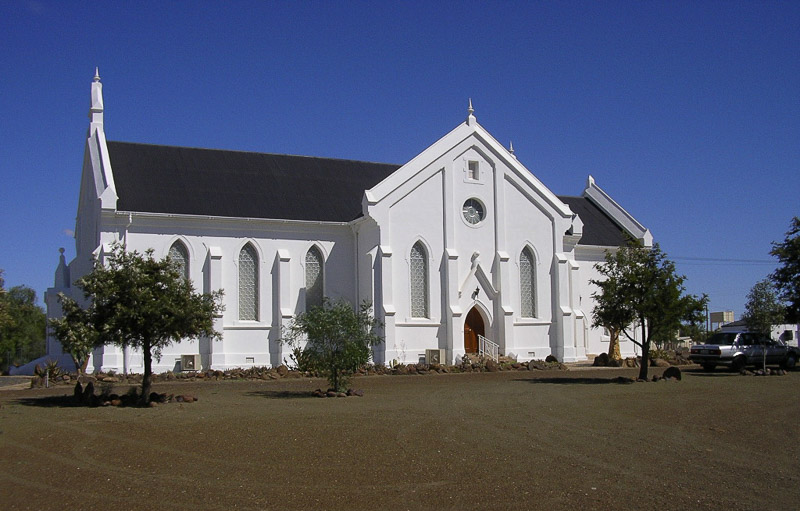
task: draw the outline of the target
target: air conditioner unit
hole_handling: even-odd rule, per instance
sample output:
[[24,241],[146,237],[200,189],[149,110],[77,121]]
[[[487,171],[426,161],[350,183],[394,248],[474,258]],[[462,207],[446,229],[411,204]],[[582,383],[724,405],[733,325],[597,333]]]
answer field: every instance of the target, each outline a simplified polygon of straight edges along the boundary
[[438,365],[445,363],[446,355],[444,349],[426,349],[425,354],[426,363],[429,365],[437,364]]
[[181,371],[196,371],[200,370],[201,366],[201,358],[199,354],[181,355]]

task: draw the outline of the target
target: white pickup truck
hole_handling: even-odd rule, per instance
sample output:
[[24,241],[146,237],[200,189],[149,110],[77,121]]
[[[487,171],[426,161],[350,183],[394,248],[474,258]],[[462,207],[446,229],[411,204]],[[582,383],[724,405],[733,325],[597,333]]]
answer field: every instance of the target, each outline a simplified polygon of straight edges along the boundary
[[775,341],[762,334],[747,332],[717,332],[711,337],[706,344],[692,346],[689,357],[692,361],[701,365],[706,370],[711,371],[718,365],[728,366],[737,371],[749,366],[758,366],[764,362],[764,354],[766,349],[766,365],[779,365],[785,369],[793,369],[800,358],[800,349],[787,345],[781,341]]

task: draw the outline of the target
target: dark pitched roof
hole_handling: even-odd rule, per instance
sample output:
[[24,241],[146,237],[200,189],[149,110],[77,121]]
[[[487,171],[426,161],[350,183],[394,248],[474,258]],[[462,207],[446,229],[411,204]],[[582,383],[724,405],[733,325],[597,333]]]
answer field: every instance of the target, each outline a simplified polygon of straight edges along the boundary
[[[326,158],[169,146],[107,141],[118,198],[118,210],[125,211],[229,217],[348,222],[362,215],[361,203],[364,191],[373,187],[398,169],[398,165]],[[618,246],[625,243],[623,231],[611,218],[585,197],[559,196],[584,222],[584,233],[579,243],[583,245]]]
[[627,242],[625,231],[609,216],[589,199],[585,197],[559,196],[560,200],[568,205],[573,212],[579,215],[583,223],[583,235],[579,242],[580,245],[604,246],[621,246]]
[[108,150],[119,200],[117,206],[119,210],[126,211],[254,218],[348,222],[360,216],[363,193],[400,168],[396,165],[325,158],[192,148],[108,141]]

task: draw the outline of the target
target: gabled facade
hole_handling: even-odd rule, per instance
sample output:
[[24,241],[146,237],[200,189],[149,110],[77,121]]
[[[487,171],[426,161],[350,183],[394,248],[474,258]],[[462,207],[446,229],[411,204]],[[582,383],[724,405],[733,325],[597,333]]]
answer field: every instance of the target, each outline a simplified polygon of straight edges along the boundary
[[[179,342],[165,351],[155,370],[174,369],[181,354],[200,354],[203,368],[220,369],[281,364],[289,358],[279,334],[294,316],[328,297],[345,299],[353,303],[369,300],[384,326],[385,342],[372,353],[376,363],[418,363],[428,349],[440,349],[449,363],[487,343],[520,360],[541,359],[551,354],[563,361],[576,361],[607,350],[608,338],[591,326],[593,265],[630,236],[652,245],[651,234],[589,178],[581,196],[557,197],[476,121],[471,105],[467,119],[403,166],[321,158],[149,145],[107,141],[104,133],[102,85],[95,75],[77,218],[75,259],[67,265],[62,253],[54,287],[47,291],[48,315],[58,316],[57,292],[80,295],[69,283],[90,270],[92,255],[102,259],[115,241],[133,250],[153,249],[158,258],[168,254],[181,263],[198,291],[225,290],[225,313],[215,321],[223,339]],[[141,355],[109,346],[96,350],[90,365],[94,370],[141,371]],[[61,353],[57,341],[49,339],[50,356]],[[633,352],[632,343],[623,343],[623,351]]]

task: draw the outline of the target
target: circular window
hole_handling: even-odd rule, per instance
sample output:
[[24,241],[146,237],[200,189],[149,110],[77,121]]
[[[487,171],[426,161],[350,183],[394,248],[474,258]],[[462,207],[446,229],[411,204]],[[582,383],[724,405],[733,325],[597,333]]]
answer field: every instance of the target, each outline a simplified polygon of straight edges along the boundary
[[462,214],[467,222],[474,225],[482,221],[485,217],[485,210],[483,204],[478,200],[474,198],[469,198],[464,204],[462,208]]

